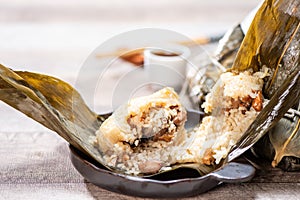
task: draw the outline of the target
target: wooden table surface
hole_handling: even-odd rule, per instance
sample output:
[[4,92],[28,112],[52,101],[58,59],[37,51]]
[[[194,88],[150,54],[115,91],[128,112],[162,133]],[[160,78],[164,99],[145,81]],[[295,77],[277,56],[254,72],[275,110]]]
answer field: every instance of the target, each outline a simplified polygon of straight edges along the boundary
[[[143,2],[138,0],[122,1],[112,0],[108,1],[84,0],[69,1],[5,0],[0,0],[0,62],[5,65],[14,69],[33,71],[52,75],[74,84],[80,69],[85,60],[94,49],[113,35],[138,28],[150,27],[165,28],[179,32],[193,38],[204,35],[210,35],[222,33],[230,27],[240,21],[252,9],[258,4],[258,0],[247,0],[243,1],[235,0],[212,0],[208,1],[186,0],[173,1],[169,0]],[[82,200],[95,199],[139,199],[109,192],[85,181],[83,177],[73,168],[69,158],[68,144],[53,132],[47,129],[1,102],[0,103],[0,200],[15,199],[78,199]],[[233,184],[223,184],[204,194],[189,199],[300,199],[300,173],[289,173],[276,169],[269,171],[258,171],[254,179],[247,183]]]

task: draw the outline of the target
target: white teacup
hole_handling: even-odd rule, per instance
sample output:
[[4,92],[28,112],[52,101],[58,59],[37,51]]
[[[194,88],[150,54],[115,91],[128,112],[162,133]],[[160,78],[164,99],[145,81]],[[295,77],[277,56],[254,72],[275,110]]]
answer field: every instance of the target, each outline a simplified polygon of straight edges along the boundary
[[174,88],[178,92],[180,91],[183,84],[185,82],[187,62],[190,55],[190,51],[187,47],[179,45],[168,45],[160,47],[152,48],[147,48],[144,52],[144,66],[149,82],[154,83],[151,85],[157,85],[159,88],[168,86]]

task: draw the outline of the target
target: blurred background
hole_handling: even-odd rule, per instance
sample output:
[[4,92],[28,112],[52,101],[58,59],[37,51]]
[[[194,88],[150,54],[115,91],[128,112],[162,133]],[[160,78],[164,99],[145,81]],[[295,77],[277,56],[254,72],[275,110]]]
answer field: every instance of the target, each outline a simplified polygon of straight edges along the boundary
[[95,48],[108,39],[117,34],[139,28],[162,28],[172,30],[190,37],[191,39],[203,36],[210,36],[219,35],[223,33],[229,28],[238,23],[259,3],[259,0],[208,0],[166,0],[154,1],[128,0],[124,1],[120,0],[67,0],[63,1],[59,0],[0,0],[0,62],[5,65],[14,69],[34,71],[49,74],[63,79],[72,84],[81,66],[87,57]]
[[[158,1],[134,0],[39,0],[0,0],[0,63],[15,70],[22,70],[42,73],[57,77],[76,87],[85,99],[89,106],[93,106],[94,101],[103,108],[110,107],[114,93],[112,89],[118,77],[132,69],[127,65],[123,65],[123,72],[119,67],[117,72],[102,80],[103,84],[97,89],[99,96],[91,97],[95,91],[88,91],[92,88],[80,89],[77,85],[78,76],[87,59],[99,45],[118,34],[142,28],[161,28],[170,30],[186,36],[192,39],[209,36],[218,36],[225,33],[228,29],[237,24],[253,9],[259,4],[260,0],[175,0],[162,0]],[[16,131],[16,125],[22,120],[22,126],[18,127],[22,132],[24,128],[28,131],[45,130],[42,126],[9,107],[0,101],[0,123],[7,123],[7,118],[16,120],[10,120],[12,124],[5,127],[3,131]],[[89,81],[82,81],[89,85]]]

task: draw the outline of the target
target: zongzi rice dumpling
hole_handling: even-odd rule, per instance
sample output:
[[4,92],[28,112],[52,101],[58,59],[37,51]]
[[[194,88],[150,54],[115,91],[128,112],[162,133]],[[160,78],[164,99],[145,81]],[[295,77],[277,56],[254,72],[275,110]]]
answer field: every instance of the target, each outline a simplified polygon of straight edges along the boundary
[[102,152],[107,163],[113,168],[117,168],[130,174],[149,173],[153,173],[158,172],[164,168],[177,163],[196,163],[206,165],[215,165],[219,164],[221,159],[225,158],[232,145],[234,145],[262,109],[264,99],[262,95],[263,80],[268,74],[268,69],[263,67],[263,70],[255,73],[250,70],[238,73],[229,72],[223,73],[210,94],[207,96],[206,101],[203,105],[208,116],[204,117],[201,124],[190,131],[185,130],[184,126],[186,119],[186,111],[180,102],[177,94],[170,88],[165,88],[149,96],[132,99],[127,103],[116,110],[113,115],[106,120],[97,131],[95,143]]
[[194,138],[187,150],[185,162],[195,162],[210,165],[218,164],[222,159],[226,157],[230,149],[240,138],[263,108],[264,99],[262,95],[263,81],[264,77],[268,76],[268,68],[264,68],[260,71],[255,73],[251,70],[238,73],[227,72],[222,74],[210,93],[206,96],[206,100],[202,106],[209,115],[203,118],[202,123],[191,132],[189,137]]
[[101,151],[106,155],[104,157],[109,165],[124,170],[128,173],[138,174],[139,173],[154,173],[160,170],[162,167],[167,166],[175,162],[172,153],[185,139],[185,134],[184,124],[186,120],[186,111],[179,101],[178,96],[172,88],[165,88],[149,96],[141,97],[132,99],[127,103],[117,109],[101,126],[97,133],[96,143]]

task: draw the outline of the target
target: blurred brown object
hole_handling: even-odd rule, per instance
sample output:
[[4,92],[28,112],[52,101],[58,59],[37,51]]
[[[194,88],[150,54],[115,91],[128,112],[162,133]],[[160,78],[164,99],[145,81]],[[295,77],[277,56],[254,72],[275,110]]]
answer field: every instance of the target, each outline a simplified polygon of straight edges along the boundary
[[[144,57],[143,53],[145,49],[144,48],[134,49],[134,50],[126,48],[121,48],[117,50],[117,51],[109,53],[105,53],[96,55],[97,58],[102,58],[116,56],[120,57],[123,60],[127,62],[131,63],[136,66],[142,66],[144,62]],[[220,34],[220,35],[209,37],[200,37],[196,39],[187,41],[176,42],[179,44],[189,47],[196,45],[203,45],[211,43],[217,42],[222,38],[223,34]]]
[[129,51],[122,55],[121,54],[120,58],[125,61],[131,63],[136,66],[142,66],[144,62],[144,56],[143,51],[144,53],[144,47],[143,49],[133,50],[134,51],[127,50]]

